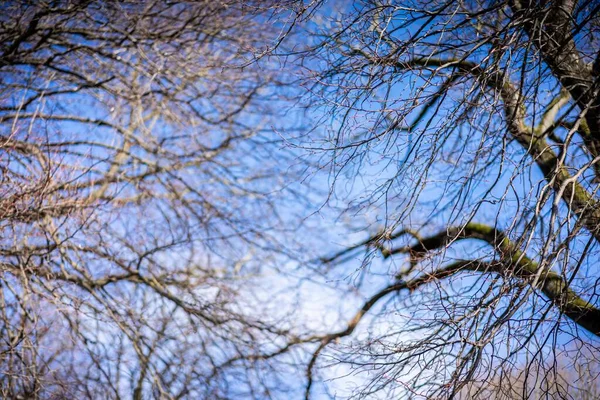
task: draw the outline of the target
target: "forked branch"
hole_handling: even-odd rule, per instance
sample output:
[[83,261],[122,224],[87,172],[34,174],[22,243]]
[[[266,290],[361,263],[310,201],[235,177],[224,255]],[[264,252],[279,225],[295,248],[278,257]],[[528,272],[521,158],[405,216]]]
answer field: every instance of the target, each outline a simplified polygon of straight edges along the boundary
[[[463,227],[453,227],[421,239],[416,244],[389,249],[380,248],[384,258],[397,254],[409,254],[413,262],[416,262],[432,251],[442,249],[459,240],[472,239],[484,241],[494,248],[499,257],[496,261],[460,260],[407,281],[401,280],[384,288],[369,298],[349,322],[345,328],[337,332],[323,336],[322,340],[309,362],[307,374],[308,380],[306,398],[308,398],[312,381],[312,370],[319,355],[326,346],[332,342],[352,334],[364,316],[382,299],[392,293],[397,293],[403,290],[413,291],[427,283],[451,277],[462,272],[473,272],[495,274],[507,278],[518,278],[532,285],[544,294],[561,313],[596,336],[600,337],[600,309],[582,298],[570,287],[568,281],[556,272],[544,270],[542,266],[529,257],[500,230],[483,224],[470,223]],[[381,235],[362,242],[364,246],[378,241]],[[326,260],[330,262],[336,261],[336,256],[347,254],[341,252]]]

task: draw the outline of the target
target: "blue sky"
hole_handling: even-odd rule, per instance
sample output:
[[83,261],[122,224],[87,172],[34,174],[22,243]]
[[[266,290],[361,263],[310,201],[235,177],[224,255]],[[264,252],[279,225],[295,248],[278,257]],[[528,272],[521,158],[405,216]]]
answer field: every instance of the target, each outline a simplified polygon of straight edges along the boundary
[[[133,144],[120,171],[124,182],[129,174],[139,174],[155,166],[170,166],[206,155],[205,161],[140,183],[115,184],[108,189],[120,200],[142,193],[152,199],[114,208],[107,202],[74,225],[61,225],[56,231],[81,247],[93,243],[109,245],[110,251],[135,265],[141,252],[163,245],[170,246],[153,254],[155,262],[138,262],[143,272],[183,274],[186,266],[195,264],[206,280],[188,301],[207,304],[218,302],[220,293],[240,290],[239,311],[286,324],[302,332],[328,333],[342,328],[364,300],[391,283],[408,262],[402,255],[384,261],[377,252],[360,249],[346,264],[324,265],[313,262],[384,230],[418,229],[423,236],[471,220],[511,230],[516,238],[531,215],[546,181],[519,144],[507,138],[498,101],[489,90],[473,89],[472,81],[457,86],[410,131],[397,129],[381,134],[393,119],[403,119],[401,126],[409,125],[421,113],[414,96],[431,96],[447,75],[401,74],[393,68],[366,67],[338,76],[328,76],[315,86],[306,73],[321,72],[339,57],[335,46],[302,61],[302,54],[289,55],[285,64],[276,57],[265,57],[250,68],[243,86],[227,85],[228,71],[195,66],[201,79],[180,92],[200,98],[183,105],[173,102],[174,110],[159,107],[162,95],[155,93],[140,101],[141,111],[105,91],[91,90],[41,101],[30,108],[39,112],[110,121],[132,129]],[[347,393],[379,372],[367,371],[400,356],[394,353],[380,358],[355,355],[367,365],[353,371],[343,358],[357,349],[346,346],[400,346],[425,334],[423,329],[408,334],[404,329],[412,321],[406,307],[424,319],[441,316],[435,294],[459,295],[464,303],[492,286],[495,294],[505,287],[486,275],[466,273],[447,283],[387,297],[366,316],[352,336],[328,347],[318,364],[342,363],[320,371],[327,383],[315,385],[314,395],[320,399],[326,391]],[[86,143],[66,145],[56,170],[58,180],[68,176],[84,182],[110,169],[112,156],[128,139],[126,134],[93,122],[53,121],[2,125],[3,135],[26,140],[55,142],[73,140]],[[178,321],[187,315],[163,308],[136,285],[125,282],[112,285],[107,291],[116,310],[129,305],[154,322],[171,315]],[[360,3],[337,2],[321,9],[301,32],[280,45],[279,53],[321,40],[310,32],[330,33],[337,25],[324,21]],[[285,364],[292,361],[308,362],[310,346],[278,358],[283,366],[280,376],[262,377],[260,369],[248,380],[252,385],[263,379],[268,385],[284,385],[301,392],[305,373]],[[452,260],[469,257],[490,259],[495,253],[489,246],[473,240],[455,244],[433,260],[422,262],[420,273]],[[203,355],[224,359],[236,352],[235,345],[222,338],[212,339],[209,331],[191,332],[183,328],[185,346],[205,346]],[[284,85],[268,85],[258,91],[251,108],[214,127],[210,120],[235,108],[230,100],[268,78],[268,73],[279,77]],[[122,82],[155,89],[170,85],[167,71],[139,78],[133,70],[116,70]],[[122,339],[114,325],[102,325],[94,314],[81,320],[102,345]],[[94,277],[123,269],[88,254],[78,261]],[[455,105],[464,98],[478,99],[484,107],[473,111],[466,122],[452,126],[462,108]],[[597,269],[592,256],[584,259],[574,286],[588,287]],[[556,92],[556,82],[550,79],[537,86],[532,103],[545,105]],[[212,159],[209,150],[231,135],[242,136],[255,131]],[[565,265],[571,269],[589,236],[583,232],[573,243]],[[515,319],[529,315],[528,306],[548,307],[547,299],[534,292]],[[526,254],[535,259],[543,244],[544,232],[538,227]],[[566,324],[554,343],[568,349],[572,344],[572,325]],[[418,24],[396,30],[392,37],[400,43],[418,30]],[[236,370],[221,383],[247,389]],[[281,344],[267,334],[257,350],[269,350]],[[11,106],[29,93],[22,89],[2,101]],[[487,315],[506,309],[507,296],[483,313]],[[546,220],[553,209],[552,198],[541,207],[540,216]],[[471,59],[479,63],[487,57],[486,47],[471,54]],[[403,393],[400,381],[380,397]],[[30,72],[26,67],[4,82],[18,81]],[[165,342],[161,352],[177,351],[178,342]],[[394,30],[405,15],[388,21],[385,29]],[[137,373],[134,353],[125,346],[131,359],[131,377]],[[49,238],[30,234],[28,243],[44,243]],[[572,220],[556,231],[564,236],[573,225]],[[166,198],[174,186],[181,195],[174,200]],[[205,48],[214,52],[231,50],[217,45]],[[63,84],[46,77],[49,89]],[[409,244],[409,237],[397,239],[392,245]],[[404,383],[419,371],[412,370],[403,375]],[[562,218],[567,210],[559,201],[557,209]],[[393,367],[384,378],[395,380]],[[26,171],[12,159],[15,171]],[[86,293],[75,293],[97,305]],[[513,63],[518,64],[523,56],[515,53]],[[582,153],[567,154],[578,162]],[[314,91],[297,100],[306,88]],[[527,114],[540,115],[531,105]],[[107,86],[116,90],[120,87],[117,81]],[[591,339],[590,334],[578,332],[577,336]],[[358,58],[339,65],[352,66]],[[138,55],[132,53],[130,61],[139,61]],[[100,69],[101,75],[111,75],[109,70]],[[65,267],[64,259],[53,267]],[[249,341],[245,331],[238,336]],[[164,153],[151,151],[162,146]],[[130,383],[122,381],[124,392]]]

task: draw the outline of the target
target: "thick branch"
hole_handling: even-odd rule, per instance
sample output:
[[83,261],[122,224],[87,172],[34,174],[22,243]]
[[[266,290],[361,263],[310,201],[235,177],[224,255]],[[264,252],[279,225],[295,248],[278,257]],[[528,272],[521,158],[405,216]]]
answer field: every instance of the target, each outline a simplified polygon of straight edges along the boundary
[[[420,67],[455,68],[464,73],[472,75],[481,84],[497,91],[501,96],[504,106],[504,113],[509,132],[523,147],[531,156],[541,170],[547,182],[551,183],[555,192],[559,194],[571,211],[578,217],[585,228],[600,242],[600,206],[590,193],[571,175],[542,135],[537,135],[535,129],[525,125],[525,110],[522,97],[515,86],[508,82],[504,74],[497,72],[484,70],[481,66],[469,61],[457,59],[439,59],[429,58],[394,62],[393,65],[404,70]],[[585,125],[581,127],[584,132],[588,129]],[[549,115],[544,116],[545,120],[549,119]],[[582,124],[586,121],[582,119]]]
[[[410,281],[400,281],[388,286],[369,298],[349,322],[346,328],[335,333],[324,336],[320,345],[313,354],[307,370],[308,382],[306,393],[306,398],[308,399],[312,382],[312,370],[319,355],[326,346],[332,342],[352,334],[362,319],[373,307],[379,301],[389,294],[406,290],[413,291],[419,287],[433,281],[447,278],[464,271],[487,273],[494,273],[504,276],[510,275],[525,279],[529,279],[536,275],[537,269],[537,264],[525,256],[520,263],[522,267],[516,269],[511,263],[499,262],[488,262],[469,260],[458,261],[440,269]],[[561,312],[579,325],[600,338],[600,310],[581,298],[572,290],[568,286],[567,282],[558,274],[549,271],[542,275],[536,287],[544,293]],[[436,235],[436,240],[432,237],[431,242],[438,242],[445,234]]]
[[[549,6],[545,8],[538,6],[537,2],[521,1],[510,1],[511,8],[533,43],[539,50],[544,62],[549,66],[553,74],[571,95],[581,110],[587,112],[581,131],[586,147],[595,158],[600,154],[600,101],[598,81],[594,76],[593,69],[589,67],[577,49],[574,38],[573,13],[576,2],[571,0],[555,1],[548,2]],[[593,9],[592,14],[600,11],[600,4]]]
[[[433,273],[406,283],[408,288],[413,289],[433,279],[439,279],[444,278],[465,269],[481,272],[495,272],[505,276],[512,276],[525,279],[530,279],[540,275],[537,287],[566,315],[578,324],[596,335],[600,337],[600,310],[581,298],[571,289],[563,277],[552,271],[540,271],[540,266],[521,251],[516,244],[509,240],[502,231],[482,224],[470,223],[463,228],[457,227],[450,228],[432,236],[423,239],[418,243],[409,247],[403,247],[387,251],[387,255],[402,253],[407,253],[414,257],[422,257],[429,251],[446,247],[454,241],[464,239],[475,239],[482,240],[493,246],[500,256],[500,262],[495,264],[476,262],[461,262],[444,268]],[[485,268],[480,267],[485,263]]]
[[[307,370],[308,382],[305,398],[308,398],[312,381],[312,370],[321,351],[329,344],[337,339],[351,335],[362,319],[378,301],[390,294],[404,290],[413,291],[421,286],[433,281],[447,278],[464,271],[487,273],[493,273],[509,278],[519,278],[527,281],[538,289],[556,306],[558,310],[579,325],[600,338],[600,309],[583,299],[569,287],[568,282],[560,275],[552,271],[540,271],[540,265],[531,259],[524,253],[500,230],[483,224],[470,223],[463,227],[453,227],[422,239],[416,245],[400,247],[392,250],[381,249],[385,258],[395,254],[410,254],[413,259],[420,259],[430,251],[443,248],[457,240],[468,239],[482,240],[494,247],[500,256],[500,261],[488,262],[473,260],[462,260],[408,281],[399,281],[386,287],[367,300],[343,330],[324,336],[320,345],[313,354]],[[367,245],[381,239],[381,234],[362,242]],[[336,256],[328,258],[333,261]],[[350,248],[355,249],[357,245]]]

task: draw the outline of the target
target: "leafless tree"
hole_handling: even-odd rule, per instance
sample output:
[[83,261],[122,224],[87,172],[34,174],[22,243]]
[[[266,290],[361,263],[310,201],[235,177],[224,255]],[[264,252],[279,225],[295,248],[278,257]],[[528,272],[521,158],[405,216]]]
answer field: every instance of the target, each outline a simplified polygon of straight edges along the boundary
[[[596,1],[527,1],[366,0],[350,2],[320,1],[304,5],[303,45],[277,51],[302,63],[310,108],[321,118],[318,129],[295,144],[330,156],[319,159],[330,172],[333,200],[348,202],[344,215],[350,228],[363,234],[363,241],[348,235],[347,246],[323,255],[321,269],[354,278],[366,302],[342,326],[298,340],[313,352],[306,366],[306,398],[324,391],[314,387],[318,377],[330,378],[337,373],[328,371],[336,365],[355,378],[351,395],[358,398],[454,398],[474,382],[490,382],[524,362],[532,377],[555,374],[558,355],[572,360],[585,355],[588,365],[596,365],[600,332],[599,286],[600,224],[600,4]],[[568,394],[554,384],[546,386],[546,395]],[[522,385],[519,395],[528,398],[527,385]]]
[[[0,395],[4,398],[249,398],[343,396],[327,379],[339,378],[352,385],[347,395],[359,398],[561,397],[594,396],[580,379],[596,380],[600,313],[598,295],[600,240],[600,4],[596,1],[452,1],[448,0],[278,1],[72,1],[3,1],[0,17],[0,372]],[[297,217],[314,197],[307,180],[296,181],[293,164],[329,171],[329,205],[318,210],[324,220],[341,207],[335,230],[345,235],[344,245],[334,248],[319,237],[329,228]],[[298,290],[306,282],[336,282],[339,306],[321,305],[323,315],[308,315],[297,292],[282,284],[283,273],[263,280],[260,273],[286,269],[292,257],[307,259],[310,251],[322,258],[294,270]],[[298,76],[305,85],[304,112],[318,120],[313,129],[291,135],[295,115],[287,101],[299,93]],[[585,373],[566,380],[564,368],[575,359]],[[316,330],[303,316],[330,323]],[[315,188],[324,184],[316,172]]]
[[264,268],[265,256],[281,253],[290,246],[281,244],[288,225],[274,202],[283,186],[282,151],[276,160],[269,153],[278,148],[278,137],[270,134],[284,94],[278,89],[286,79],[268,59],[254,60],[280,33],[273,19],[283,2],[193,1],[2,1],[0,17],[0,302],[0,398],[220,398],[238,395],[265,399],[271,387],[284,388],[278,377],[286,372],[280,367],[268,376],[253,355],[286,333],[285,326],[258,313],[255,274]]

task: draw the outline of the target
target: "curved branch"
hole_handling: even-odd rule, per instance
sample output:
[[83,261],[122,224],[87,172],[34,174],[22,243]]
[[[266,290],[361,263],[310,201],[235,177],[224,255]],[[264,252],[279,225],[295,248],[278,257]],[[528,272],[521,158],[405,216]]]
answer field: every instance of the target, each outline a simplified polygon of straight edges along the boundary
[[[517,88],[508,81],[504,73],[486,70],[477,64],[463,59],[453,59],[417,58],[407,61],[390,61],[389,64],[403,70],[426,67],[447,68],[454,68],[465,74],[470,74],[482,85],[498,92],[503,101],[505,118],[509,131],[513,137],[528,153],[540,169],[546,180],[561,197],[568,207],[578,218],[585,227],[600,244],[600,206],[591,194],[571,175],[558,156],[547,142],[543,136],[536,134],[536,127],[528,127],[525,123],[525,110],[522,96]],[[582,117],[573,129],[587,133],[591,129],[586,122],[586,118]],[[596,156],[598,152],[592,151],[592,155]],[[597,162],[593,161],[591,167]],[[588,111],[587,107],[582,109]]]
[[[587,111],[583,139],[590,153],[596,158],[600,153],[600,107],[599,82],[593,75],[594,70],[588,66],[583,57],[578,51],[575,41],[575,36],[584,24],[580,23],[575,27],[573,23],[576,19],[573,15],[575,8],[576,2],[571,0],[555,1],[544,3],[511,0],[509,3],[518,23],[522,25],[534,46],[539,50],[543,60],[550,68],[553,74],[569,92],[582,111]],[[590,11],[588,19],[600,11],[600,4],[596,4]]]
[[[499,274],[504,277],[514,277],[529,281],[549,299],[558,310],[577,324],[600,338],[600,309],[583,299],[569,287],[569,283],[560,275],[552,271],[540,271],[540,265],[528,257],[501,230],[482,224],[470,223],[463,227],[452,227],[431,236],[419,240],[417,244],[389,250],[381,249],[385,258],[395,254],[410,254],[413,261],[421,258],[430,251],[445,247],[457,240],[468,239],[482,240],[493,246],[500,256],[500,261],[489,262],[474,260],[460,260],[434,271],[408,281],[399,281],[384,288],[368,299],[350,321],[345,329],[323,337],[319,346],[314,352],[308,365],[307,375],[308,381],[306,392],[307,400],[312,383],[312,370],[320,353],[327,345],[336,340],[352,334],[366,313],[370,311],[377,302],[389,294],[406,289],[412,292],[421,286],[436,280],[444,279],[464,271]],[[362,243],[368,244],[377,240],[382,235],[378,235]],[[351,249],[358,248],[354,245]]]
[[467,239],[478,239],[486,242],[495,248],[503,260],[510,260],[511,263],[525,267],[528,263],[533,263],[514,243],[510,241],[502,231],[494,227],[483,224],[472,222],[460,227],[451,227],[425,238],[420,239],[418,243],[414,245],[390,249],[383,249],[382,252],[384,259],[399,253],[409,254],[415,263],[418,261],[430,251],[446,247],[456,240]]
[[[409,281],[400,281],[386,287],[368,299],[350,321],[345,329],[323,337],[319,346],[313,354],[307,368],[307,376],[308,380],[305,397],[308,400],[312,383],[312,371],[318,357],[325,347],[332,342],[352,334],[362,319],[377,302],[389,294],[406,289],[412,292],[421,286],[436,280],[447,278],[464,271],[487,273],[494,273],[504,276],[509,276],[530,279],[536,276],[538,264],[523,255],[520,265],[516,267],[511,262],[488,262],[473,260],[461,260]],[[600,338],[600,309],[581,298],[570,288],[566,280],[556,273],[551,271],[544,272],[536,286],[561,312],[577,324]],[[441,234],[431,241],[438,242],[445,236]],[[503,241],[507,247],[511,243]]]

